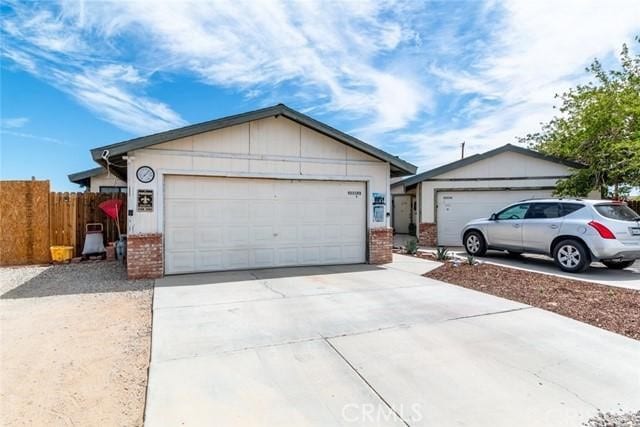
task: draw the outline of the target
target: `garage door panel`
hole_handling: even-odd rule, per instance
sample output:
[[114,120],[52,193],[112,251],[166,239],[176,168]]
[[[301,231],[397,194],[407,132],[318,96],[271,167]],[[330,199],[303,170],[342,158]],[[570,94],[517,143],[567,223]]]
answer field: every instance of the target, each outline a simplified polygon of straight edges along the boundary
[[167,207],[167,209],[175,213],[174,214],[175,221],[172,221],[172,225],[179,226],[183,225],[186,226],[192,226],[196,218],[195,211],[195,207],[193,204],[185,203],[182,201],[172,201]]
[[236,224],[240,223],[244,224],[248,223],[250,217],[249,214],[250,207],[249,206],[249,202],[245,200],[232,200],[228,201],[223,201],[224,205],[223,209],[225,213],[224,218],[224,222],[232,224]]
[[276,264],[275,256],[275,252],[274,248],[264,248],[260,249],[252,249],[253,255],[253,263],[256,267],[271,266]]
[[298,226],[289,226],[281,225],[277,227],[277,232],[279,240],[282,244],[294,244],[299,241],[298,232]]
[[223,263],[227,269],[238,269],[249,268],[250,265],[249,260],[249,251],[245,249],[227,249],[224,253]]
[[247,246],[250,240],[250,230],[247,226],[228,225],[230,226],[225,227],[225,245],[230,246],[239,245],[245,247]]
[[224,265],[223,261],[224,251],[222,250],[200,250],[195,254],[196,260],[196,265],[200,268],[210,270],[217,270],[222,269]]
[[300,260],[299,260],[301,264],[309,264],[320,263],[321,259],[321,248],[317,246],[312,247],[304,247],[300,248]]
[[318,242],[322,240],[323,232],[323,227],[319,225],[303,225],[299,227],[299,236],[302,240],[311,241],[318,241]]
[[201,249],[209,249],[214,248],[223,247],[225,243],[224,240],[224,229],[220,227],[209,227],[205,228],[198,228],[198,232],[195,233],[196,239],[196,243],[195,247],[200,250]]
[[184,227],[177,226],[167,230],[165,240],[167,245],[169,245],[177,250],[189,249],[193,249],[195,244],[194,240],[195,236],[192,226],[188,226]]
[[342,257],[345,262],[351,262],[356,263],[359,258],[360,254],[360,246],[356,244],[352,245],[342,245]]
[[[366,239],[366,209],[364,197],[356,198],[348,191],[358,191],[365,195],[365,184],[360,182],[347,182],[198,177],[166,176],[165,181],[165,273],[175,273],[284,266],[364,262]],[[189,198],[176,192],[189,191]]]
[[345,241],[356,242],[361,241],[364,237],[364,233],[360,226],[356,225],[350,225],[346,224],[341,226],[341,234]]
[[177,273],[189,272],[194,271],[195,267],[194,258],[194,251],[182,252],[176,251],[172,253],[172,257],[166,260],[167,264],[167,268],[171,271]]
[[277,234],[275,231],[274,226],[257,226],[251,228],[252,234],[252,238],[253,242],[257,244],[264,243],[268,244],[273,243],[277,236]]
[[552,197],[552,190],[512,190],[508,191],[481,190],[477,191],[454,191],[438,192],[437,199],[437,215],[436,219],[437,225],[438,245],[457,246],[462,246],[460,233],[466,223],[475,219],[487,217],[511,203],[526,199]]
[[223,213],[219,206],[218,202],[210,200],[205,200],[203,201],[190,201],[196,205],[195,211],[196,219],[195,217],[196,224],[209,224],[217,222],[221,220],[223,216]]

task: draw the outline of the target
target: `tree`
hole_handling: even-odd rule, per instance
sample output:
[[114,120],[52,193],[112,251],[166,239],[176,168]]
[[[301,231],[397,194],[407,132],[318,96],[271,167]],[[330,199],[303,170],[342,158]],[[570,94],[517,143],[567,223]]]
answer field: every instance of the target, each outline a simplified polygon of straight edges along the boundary
[[[561,196],[585,196],[594,189],[600,189],[602,197],[617,197],[628,194],[632,187],[640,187],[640,54],[633,56],[625,43],[620,54],[620,68],[606,71],[597,59],[586,69],[592,74],[592,80],[555,97],[560,99],[559,115],[543,125],[540,132],[528,135],[520,140],[529,143],[530,147],[543,153],[584,164],[586,168],[573,170],[570,177],[558,182],[555,193]],[[635,39],[640,45],[640,35]]]

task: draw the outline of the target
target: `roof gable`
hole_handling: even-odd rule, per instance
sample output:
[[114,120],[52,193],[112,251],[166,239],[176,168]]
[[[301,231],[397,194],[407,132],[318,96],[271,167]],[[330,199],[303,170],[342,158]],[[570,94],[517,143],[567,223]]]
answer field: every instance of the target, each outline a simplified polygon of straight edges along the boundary
[[473,155],[421,173],[392,184],[392,186],[404,185],[405,187],[414,185],[420,182],[440,176],[476,163],[484,160],[489,159],[504,153],[514,153],[566,166],[572,168],[583,168],[585,165],[556,157],[543,154],[536,151],[516,146],[509,144],[505,145],[481,154]]
[[105,165],[105,161],[102,157],[103,153],[108,152],[109,158],[126,155],[127,152],[136,150],[182,138],[266,118],[280,115],[381,160],[390,163],[392,176],[400,176],[415,173],[417,167],[401,159],[362,141],[281,104],[271,107],[209,121],[130,140],[97,148],[91,150],[92,158],[99,163]]
[[104,167],[100,166],[100,167],[90,169],[70,174],[68,176],[69,181],[83,186],[87,186],[91,178],[105,173],[108,171]]

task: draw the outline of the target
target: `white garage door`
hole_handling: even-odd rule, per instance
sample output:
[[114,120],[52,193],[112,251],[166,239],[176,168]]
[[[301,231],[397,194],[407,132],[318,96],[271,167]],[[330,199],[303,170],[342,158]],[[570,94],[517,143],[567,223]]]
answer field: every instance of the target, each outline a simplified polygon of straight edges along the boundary
[[552,190],[511,190],[507,191],[457,191],[437,192],[437,228],[438,244],[446,246],[462,246],[460,233],[465,224],[471,220],[479,218],[485,218],[511,203],[530,198],[552,197]]
[[197,177],[189,176],[167,176],[165,180],[165,226],[165,270],[166,274],[284,266],[359,263],[365,262],[366,230],[365,182],[353,182]]

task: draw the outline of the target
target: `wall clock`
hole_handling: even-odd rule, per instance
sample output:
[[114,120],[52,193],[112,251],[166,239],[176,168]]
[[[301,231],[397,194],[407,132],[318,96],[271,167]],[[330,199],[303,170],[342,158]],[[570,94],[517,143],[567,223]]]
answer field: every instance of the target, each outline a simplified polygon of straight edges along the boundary
[[155,177],[155,173],[153,169],[151,167],[147,166],[141,166],[141,167],[137,169],[136,174],[138,180],[143,183],[147,183],[151,182],[154,178]]

